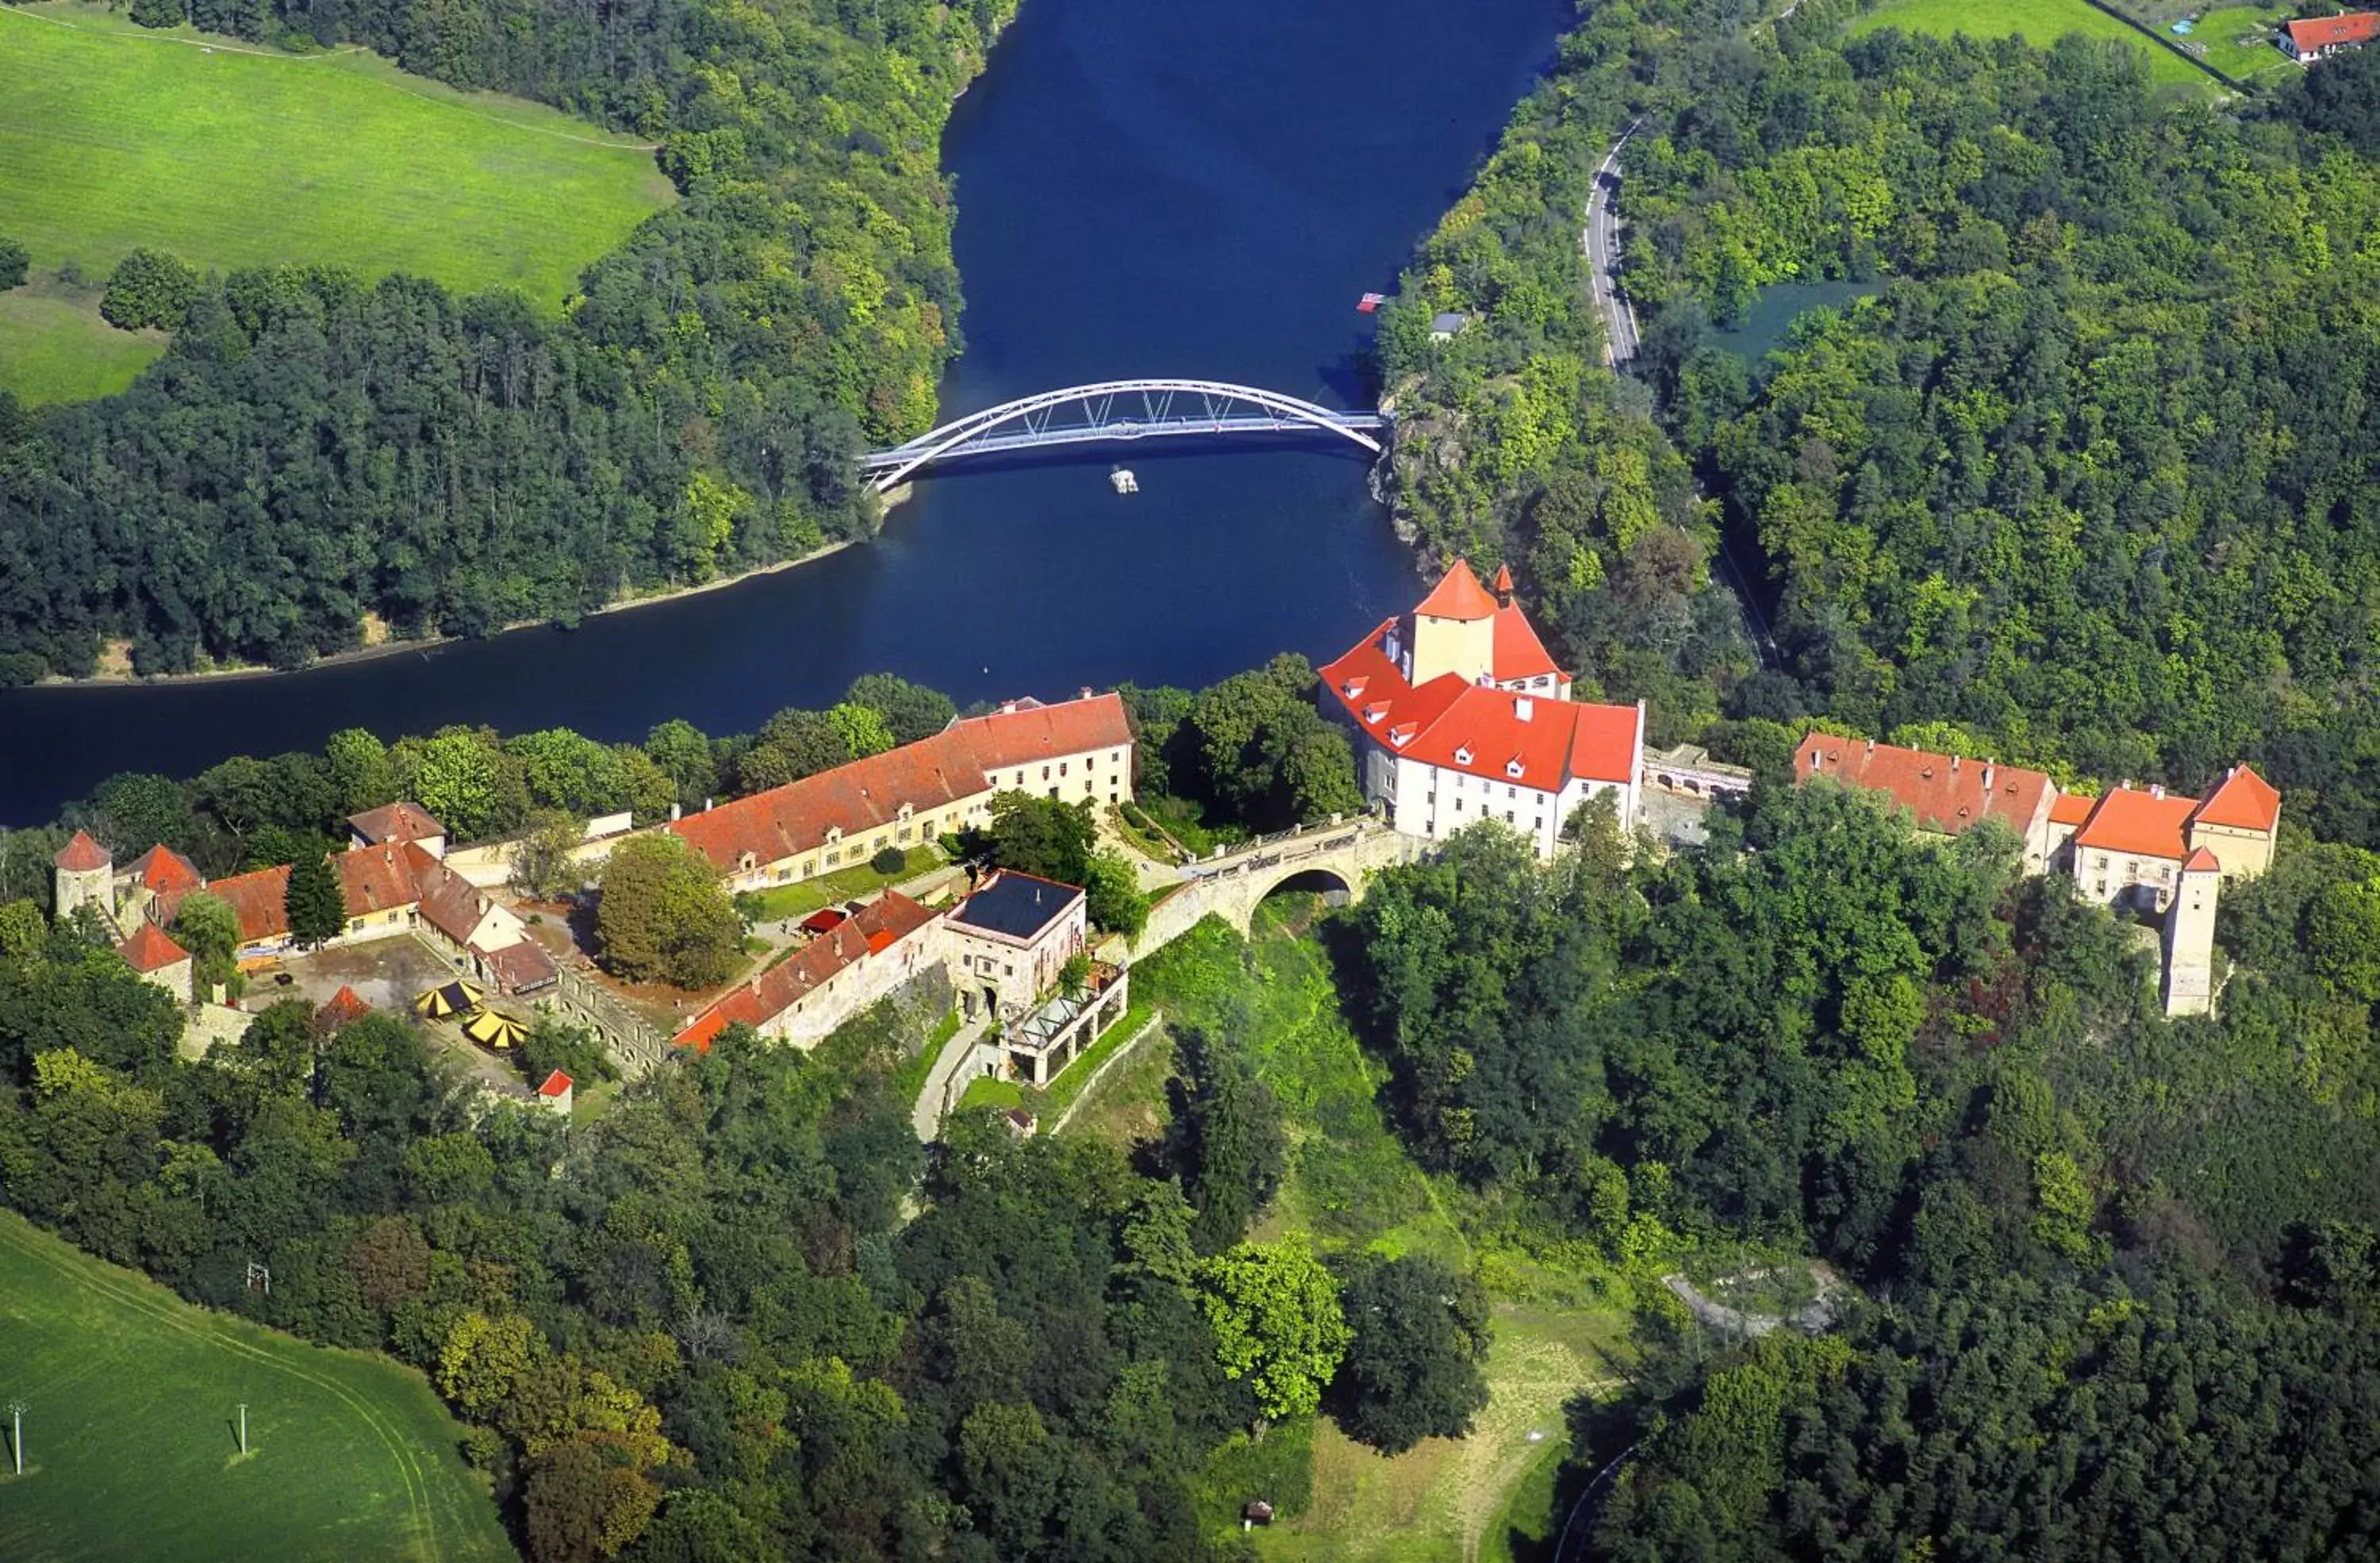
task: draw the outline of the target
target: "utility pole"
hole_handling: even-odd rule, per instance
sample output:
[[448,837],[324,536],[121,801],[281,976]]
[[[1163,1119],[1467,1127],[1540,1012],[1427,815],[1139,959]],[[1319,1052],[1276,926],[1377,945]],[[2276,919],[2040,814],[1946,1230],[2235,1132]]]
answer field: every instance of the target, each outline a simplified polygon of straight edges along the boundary
[[11,1416],[13,1426],[12,1448],[15,1475],[21,1476],[23,1472],[23,1443],[21,1426],[22,1417],[28,1407],[22,1399],[10,1399],[5,1408]]
[[245,1456],[249,1453],[247,1425],[247,1405],[243,1402],[238,1404],[238,1436],[240,1455]]

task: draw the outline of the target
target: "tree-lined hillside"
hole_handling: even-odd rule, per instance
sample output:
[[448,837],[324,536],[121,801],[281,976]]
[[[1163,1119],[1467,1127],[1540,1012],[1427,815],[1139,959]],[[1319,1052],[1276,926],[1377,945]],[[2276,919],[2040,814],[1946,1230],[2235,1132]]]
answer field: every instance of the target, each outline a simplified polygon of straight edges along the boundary
[[193,20],[250,37],[295,28],[324,42],[363,42],[440,80],[531,95],[651,139],[684,199],[587,272],[560,322],[504,294],[458,298],[418,279],[360,285],[323,255],[310,264],[205,279],[164,358],[121,397],[33,416],[0,401],[0,672],[12,679],[91,672],[104,638],[128,638],[139,672],[183,670],[204,659],[297,663],[360,643],[369,613],[403,634],[480,633],[521,617],[573,618],[625,592],[697,580],[787,556],[873,525],[850,462],[865,444],[924,428],[957,328],[949,193],[937,166],[941,125],[1012,0],[957,9],[909,0],[856,7],[787,0],[759,7],[699,1],[594,12],[552,5],[198,6]]

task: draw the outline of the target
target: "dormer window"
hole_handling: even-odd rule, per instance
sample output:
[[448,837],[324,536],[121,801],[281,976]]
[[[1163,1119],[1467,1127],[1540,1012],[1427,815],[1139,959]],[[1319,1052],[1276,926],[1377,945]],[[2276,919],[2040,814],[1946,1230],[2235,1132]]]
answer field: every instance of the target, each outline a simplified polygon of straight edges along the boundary
[[1388,736],[1391,745],[1400,748],[1407,745],[1415,734],[1416,730],[1412,723],[1399,725],[1389,730]]
[[1455,763],[1459,766],[1470,766],[1473,762],[1475,753],[1466,745],[1457,747],[1454,756]]
[[1346,696],[1351,700],[1361,698],[1367,686],[1367,679],[1361,676],[1347,679],[1344,688]]
[[825,835],[825,840],[829,845],[839,844],[843,838],[844,832],[839,826],[830,827]]
[[1505,769],[1508,778],[1517,779],[1521,778],[1524,772],[1523,761],[1517,757],[1509,760]]
[[740,855],[738,862],[740,870],[746,872],[753,870],[757,865],[757,854],[748,851]]
[[1390,709],[1386,703],[1376,702],[1364,708],[1363,714],[1364,721],[1368,724],[1376,724],[1386,717]]

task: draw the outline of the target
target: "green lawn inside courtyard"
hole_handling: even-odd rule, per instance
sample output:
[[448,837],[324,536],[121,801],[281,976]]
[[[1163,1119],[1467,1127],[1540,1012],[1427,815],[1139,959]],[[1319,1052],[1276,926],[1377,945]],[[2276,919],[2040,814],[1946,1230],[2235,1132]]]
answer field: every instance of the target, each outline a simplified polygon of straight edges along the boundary
[[[136,247],[164,249],[204,270],[290,262],[336,263],[370,278],[397,271],[430,277],[459,291],[510,285],[550,311],[563,305],[581,271],[673,197],[650,149],[540,104],[444,88],[357,49],[298,56],[181,29],[152,32],[92,5],[0,6],[0,232],[30,248],[37,288],[0,294],[0,384],[29,401],[60,400],[117,390],[163,341],[115,332],[96,317],[99,290],[117,260]],[[59,284],[61,267],[81,273],[82,289]]]
[[[0,1399],[25,1402],[26,1471],[21,1478],[0,1458],[0,1557],[26,1563],[95,1563],[121,1559],[404,1560],[407,1563],[510,1563],[516,1557],[483,1482],[458,1455],[463,1428],[450,1417],[422,1377],[385,1359],[312,1347],[236,1318],[190,1306],[146,1278],[94,1259],[6,1212],[0,1212]],[[250,1452],[238,1454],[236,1418],[246,1402]]]
[[906,850],[902,868],[892,873],[879,873],[868,861],[808,879],[750,892],[759,903],[755,922],[765,923],[803,916],[825,907],[868,895],[929,872],[945,861],[938,847],[922,845]]
[[1851,25],[1854,36],[1889,26],[1914,32],[1946,36],[1960,33],[1981,39],[2020,35],[2036,47],[2045,47],[2068,32],[2130,42],[2143,51],[2152,80],[2212,92],[2221,90],[2216,79],[2168,50],[2155,45],[2124,22],[2080,0],[1887,0]]

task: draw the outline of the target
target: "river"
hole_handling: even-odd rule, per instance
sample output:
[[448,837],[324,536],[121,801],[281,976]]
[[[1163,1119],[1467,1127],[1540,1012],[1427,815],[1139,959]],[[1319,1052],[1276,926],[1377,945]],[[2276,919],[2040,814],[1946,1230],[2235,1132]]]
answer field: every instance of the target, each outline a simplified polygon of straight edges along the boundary
[[[590,620],[575,632],[539,628],[294,674],[109,687],[44,687],[0,692],[0,824],[33,824],[120,769],[190,776],[228,756],[310,748],[350,724],[393,738],[453,722],[490,723],[508,733],[562,724],[606,740],[634,739],[673,715],[718,733],[749,730],[781,707],[827,704],[858,673],[886,668],[968,701],[1133,681],[1198,686],[1290,648],[1327,657],[1413,598],[1410,559],[1367,492],[1364,454],[1309,448],[1159,449],[1125,446],[1141,492],[1120,498],[1107,483],[1112,451],[948,473],[921,482],[874,544],[717,591]],[[1572,14],[1553,0],[1027,0],[953,117],[944,146],[961,204],[954,246],[965,293],[965,352],[944,383],[945,416],[1081,382],[1165,374],[1238,381],[1344,407],[1369,405],[1357,366],[1370,327],[1354,307],[1362,291],[1388,288],[1414,244],[1453,201]]]

